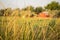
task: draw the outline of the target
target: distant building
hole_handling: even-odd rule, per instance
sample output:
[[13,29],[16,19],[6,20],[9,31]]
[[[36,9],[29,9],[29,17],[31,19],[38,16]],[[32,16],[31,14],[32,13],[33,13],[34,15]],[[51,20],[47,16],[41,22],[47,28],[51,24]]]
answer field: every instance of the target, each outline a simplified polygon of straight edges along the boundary
[[36,16],[39,17],[49,17],[49,16],[48,12],[45,11],[40,13]]

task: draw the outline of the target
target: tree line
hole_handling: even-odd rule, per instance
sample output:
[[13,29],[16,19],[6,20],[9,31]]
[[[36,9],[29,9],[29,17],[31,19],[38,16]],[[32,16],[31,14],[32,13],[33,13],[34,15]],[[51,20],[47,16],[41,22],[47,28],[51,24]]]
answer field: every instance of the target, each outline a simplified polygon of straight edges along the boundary
[[3,9],[0,10],[0,16],[11,16],[14,12],[16,14],[17,13],[20,17],[21,15],[21,13],[19,12],[24,11],[30,11],[35,13],[32,15],[36,14],[40,14],[38,13],[48,10],[46,11],[51,10],[49,11],[58,10],[56,11],[58,12],[54,13],[55,12],[51,13],[55,15],[53,17],[57,16],[58,18],[60,15],[60,3],[56,2],[57,1],[52,1],[52,2],[48,4],[44,7],[40,7],[42,6],[34,8],[33,6],[29,6],[25,8],[20,9],[18,8],[12,10],[11,8]]

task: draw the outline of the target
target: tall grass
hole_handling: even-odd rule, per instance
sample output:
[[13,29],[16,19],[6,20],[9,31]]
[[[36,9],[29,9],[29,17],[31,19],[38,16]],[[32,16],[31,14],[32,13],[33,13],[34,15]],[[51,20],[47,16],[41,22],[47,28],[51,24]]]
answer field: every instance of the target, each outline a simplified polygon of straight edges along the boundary
[[41,18],[27,18],[13,17],[0,17],[0,40],[60,40],[60,19],[58,18],[43,18],[45,19]]

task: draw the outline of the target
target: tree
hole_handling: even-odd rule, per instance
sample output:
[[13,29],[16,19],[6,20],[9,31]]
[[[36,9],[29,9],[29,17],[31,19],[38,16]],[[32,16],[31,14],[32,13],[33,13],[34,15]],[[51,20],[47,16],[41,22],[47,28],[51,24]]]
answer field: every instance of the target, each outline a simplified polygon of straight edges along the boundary
[[31,10],[29,11],[34,12],[34,7],[30,6],[27,7],[22,9],[25,10]]
[[43,11],[43,8],[41,7],[36,7],[35,10],[36,13],[38,14]]
[[4,10],[4,16],[10,16],[12,12],[11,8],[8,8]]
[[60,4],[58,2],[54,1],[53,1],[50,3],[46,6],[45,5],[45,9],[56,10],[60,10]]
[[0,16],[3,16],[4,14],[4,10],[2,8],[0,11]]
[[34,7],[30,6],[29,8],[31,12],[34,12]]

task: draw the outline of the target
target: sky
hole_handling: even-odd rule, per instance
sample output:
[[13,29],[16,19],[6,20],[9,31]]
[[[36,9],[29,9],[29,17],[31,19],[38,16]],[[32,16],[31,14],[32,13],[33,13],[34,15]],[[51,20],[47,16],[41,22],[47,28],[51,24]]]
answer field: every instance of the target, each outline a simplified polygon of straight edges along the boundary
[[0,9],[5,8],[23,8],[29,6],[37,7],[38,6],[42,6],[42,7],[46,5],[52,1],[56,1],[60,3],[60,1],[58,0],[0,0]]

